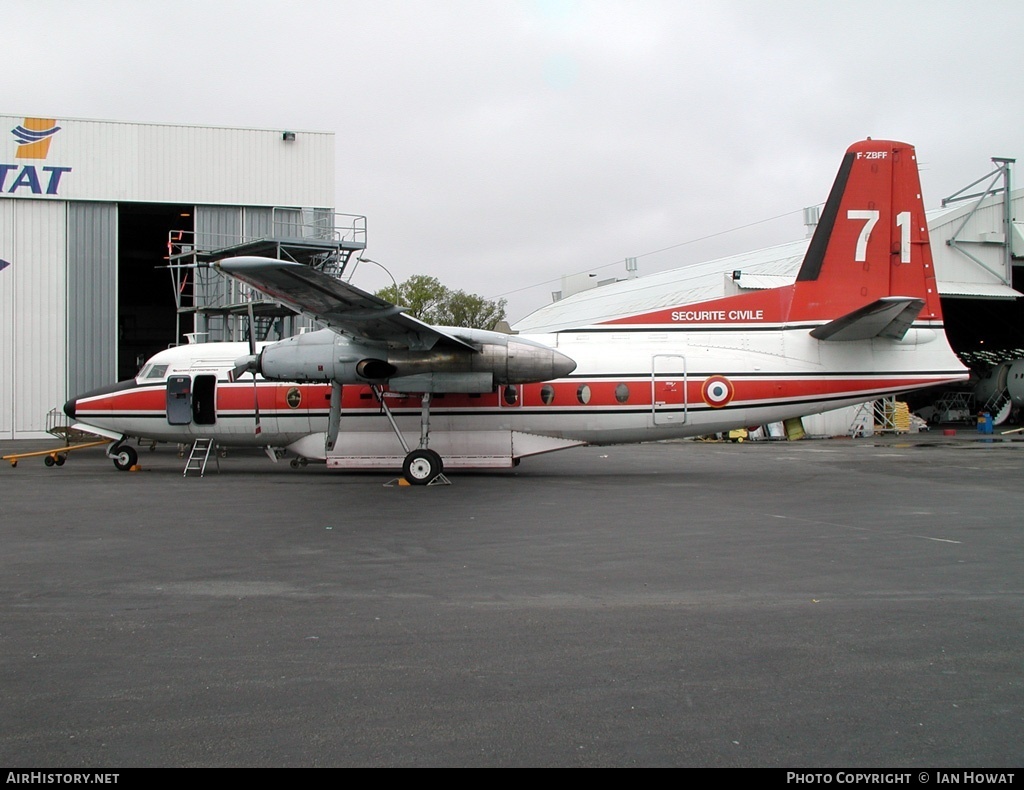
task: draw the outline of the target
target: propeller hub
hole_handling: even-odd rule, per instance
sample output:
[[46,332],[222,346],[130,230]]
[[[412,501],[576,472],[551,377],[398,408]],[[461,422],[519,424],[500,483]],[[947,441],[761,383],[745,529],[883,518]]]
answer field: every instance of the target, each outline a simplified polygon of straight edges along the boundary
[[233,382],[239,380],[244,373],[251,372],[255,376],[259,371],[259,354],[253,353],[238,357],[234,362],[234,366],[228,373],[229,380]]

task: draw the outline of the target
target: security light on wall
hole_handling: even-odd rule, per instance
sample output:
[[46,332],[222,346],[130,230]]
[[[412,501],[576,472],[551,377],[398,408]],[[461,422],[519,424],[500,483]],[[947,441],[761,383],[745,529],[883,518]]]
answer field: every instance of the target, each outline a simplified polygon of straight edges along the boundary
[[294,142],[296,138],[296,133],[289,131],[284,131],[282,134],[282,140],[288,142]]

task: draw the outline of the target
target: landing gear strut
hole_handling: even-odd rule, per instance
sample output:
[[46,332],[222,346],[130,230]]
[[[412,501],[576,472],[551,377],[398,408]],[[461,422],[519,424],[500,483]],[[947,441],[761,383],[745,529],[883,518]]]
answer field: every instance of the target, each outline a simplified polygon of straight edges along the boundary
[[418,448],[412,451],[399,429],[379,387],[373,384],[372,389],[406,454],[403,466],[403,476],[410,485],[434,485],[439,484],[450,485],[450,481],[443,475],[443,461],[440,455],[428,447],[429,437],[429,422],[431,393],[423,393],[421,397],[421,436]]

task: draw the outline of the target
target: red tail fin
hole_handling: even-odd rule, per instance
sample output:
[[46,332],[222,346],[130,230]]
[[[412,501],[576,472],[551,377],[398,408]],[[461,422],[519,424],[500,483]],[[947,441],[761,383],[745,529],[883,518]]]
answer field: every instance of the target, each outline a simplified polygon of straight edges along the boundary
[[790,321],[822,320],[846,315],[884,297],[909,297],[925,301],[920,319],[942,319],[914,148],[905,143],[869,139],[852,145],[846,154],[796,280],[789,317]]
[[942,320],[914,148],[906,143],[868,140],[854,144],[848,149],[794,284],[609,320],[603,324],[658,324],[679,326],[729,324],[763,325],[769,323],[809,324],[827,322],[812,334],[821,340],[862,340],[875,337],[900,338],[916,320]]

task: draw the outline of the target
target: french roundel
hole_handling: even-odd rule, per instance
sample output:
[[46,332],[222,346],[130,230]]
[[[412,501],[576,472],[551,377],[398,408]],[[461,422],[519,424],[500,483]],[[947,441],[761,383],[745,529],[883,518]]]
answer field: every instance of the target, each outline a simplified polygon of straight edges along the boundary
[[719,408],[728,404],[734,398],[734,386],[728,379],[723,376],[716,375],[708,378],[704,383],[702,387],[702,397],[707,404],[714,408]]

